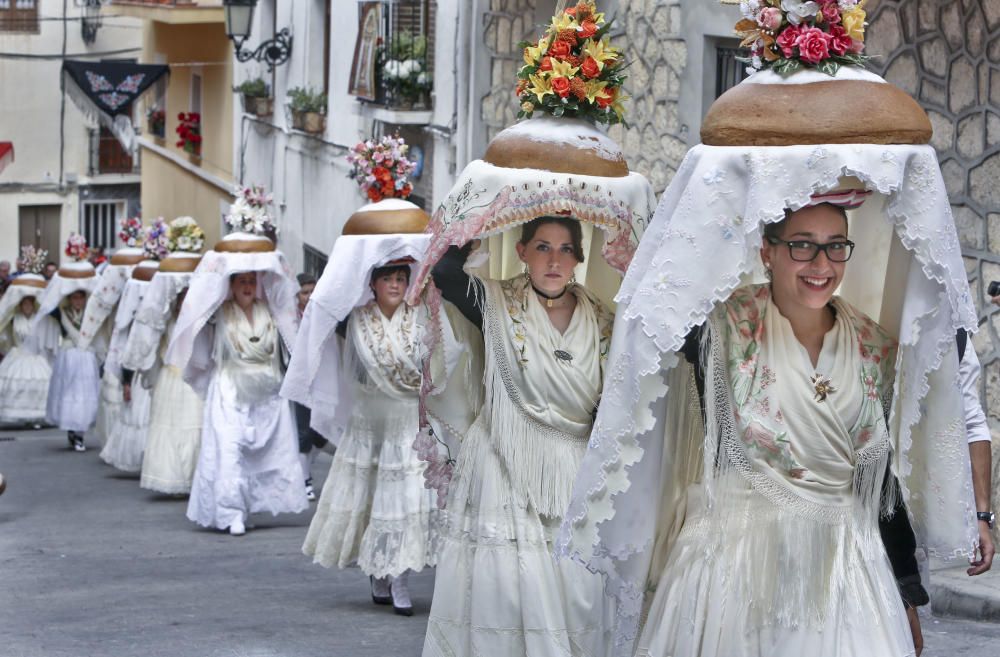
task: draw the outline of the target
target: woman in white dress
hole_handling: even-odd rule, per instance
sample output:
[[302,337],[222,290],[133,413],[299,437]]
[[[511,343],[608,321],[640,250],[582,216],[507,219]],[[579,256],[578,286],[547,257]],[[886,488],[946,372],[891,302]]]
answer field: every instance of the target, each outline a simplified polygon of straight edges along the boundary
[[32,321],[39,308],[37,297],[44,291],[45,279],[35,274],[24,274],[15,280],[0,300],[0,345],[6,345],[3,359],[0,363],[0,423],[32,424],[37,427],[45,422],[46,402],[52,371],[52,363],[59,340],[59,326],[52,317],[44,317],[33,329]]
[[73,449],[79,452],[86,451],[83,434],[92,427],[96,419],[100,380],[98,359],[94,352],[80,347],[81,337],[80,330],[89,291],[81,289],[75,289],[64,297],[59,305],[57,315],[62,332],[62,343],[55,360],[47,399],[46,416],[47,422],[67,432],[68,441]]
[[[481,324],[486,347],[486,400],[462,445],[449,490],[442,550],[438,556],[435,591],[423,653],[425,657],[452,655],[510,656],[591,655],[604,652],[610,640],[614,609],[604,604],[602,579],[572,561],[557,562],[552,555],[552,542],[570,498],[573,480],[585,450],[602,388],[604,359],[611,339],[612,314],[583,287],[573,282],[574,268],[584,260],[580,223],[568,217],[543,217],[525,224],[516,251],[527,272],[510,280],[476,282],[483,309]],[[457,288],[441,292],[458,306],[468,306]]]
[[[184,381],[182,371],[177,367],[163,363],[167,346],[183,302],[186,289],[182,289],[170,306],[169,316],[158,347],[152,345],[153,359],[149,369],[142,368],[143,381],[152,381],[152,399],[147,442],[142,464],[140,487],[170,495],[185,495],[190,492],[199,453],[204,412],[202,400],[188,383]],[[143,320],[143,307],[138,314],[130,339],[149,327]],[[161,278],[152,282],[153,289],[165,279]],[[158,274],[157,277],[165,277],[171,274]]]
[[375,268],[369,282],[375,298],[354,310],[342,325],[345,329],[344,354],[345,379],[351,382],[353,406],[349,425],[342,436],[302,550],[322,566],[343,568],[356,563],[370,579],[375,604],[392,604],[397,614],[410,616],[413,612],[407,584],[409,573],[435,564],[439,537],[439,515],[435,492],[424,487],[424,465],[412,445],[419,429],[418,396],[422,382],[421,353],[427,311],[423,305],[412,307],[403,301],[409,283],[410,267],[406,263]]
[[[258,273],[252,271],[230,275],[230,296],[213,315],[213,320],[198,332],[197,338],[211,344],[208,362],[176,363],[194,367],[206,373],[208,380],[200,454],[187,510],[187,517],[202,526],[226,529],[234,536],[245,534],[249,514],[267,511],[273,514],[301,512],[308,507],[302,470],[298,457],[296,430],[289,403],[278,396],[282,378],[282,347],[278,329],[267,302],[257,297]],[[197,361],[209,354],[197,353],[191,359]]]

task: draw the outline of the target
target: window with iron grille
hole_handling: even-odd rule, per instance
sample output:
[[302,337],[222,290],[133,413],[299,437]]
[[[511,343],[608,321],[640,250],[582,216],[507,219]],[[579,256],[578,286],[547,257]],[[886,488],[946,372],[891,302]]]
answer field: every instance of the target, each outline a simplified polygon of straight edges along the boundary
[[113,249],[116,245],[118,224],[125,211],[125,201],[94,201],[96,202],[83,202],[81,231],[91,248]]
[[304,243],[303,248],[303,272],[312,275],[318,279],[322,274],[326,266],[328,259],[324,253]]
[[[429,109],[433,84],[434,50],[434,31],[436,4],[435,0],[381,0],[361,3],[361,16],[368,16],[370,11],[375,11],[378,18],[378,45],[374,65],[375,88],[374,102],[398,109]],[[363,82],[371,48],[370,35],[365,35],[363,24],[359,29],[351,86],[352,92],[362,98],[372,100],[362,89],[368,89]]]
[[746,56],[746,51],[734,46],[720,46],[716,46],[716,74],[715,95],[716,99],[729,89],[735,86],[747,77],[746,64],[737,59]]
[[0,32],[39,34],[38,5],[37,0],[0,0]]

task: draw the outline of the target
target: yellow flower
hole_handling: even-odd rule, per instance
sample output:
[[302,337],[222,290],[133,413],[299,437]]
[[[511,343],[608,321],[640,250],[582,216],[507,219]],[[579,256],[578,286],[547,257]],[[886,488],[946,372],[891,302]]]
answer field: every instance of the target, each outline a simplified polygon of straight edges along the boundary
[[574,67],[568,62],[559,60],[553,57],[551,60],[552,68],[550,73],[550,77],[562,77],[571,78],[577,73],[579,69],[578,67]]
[[549,47],[549,40],[547,37],[543,37],[535,46],[529,46],[524,49],[524,60],[526,65],[534,65],[538,62]]
[[586,97],[587,101],[591,103],[596,102],[596,98],[603,93],[604,90],[608,83],[605,81],[590,80],[585,83]]
[[606,37],[600,41],[593,39],[588,40],[583,50],[584,55],[589,56],[597,61],[600,69],[603,70],[605,60],[615,58],[619,55],[619,51],[610,45],[610,40]]
[[543,101],[545,95],[553,92],[549,80],[544,74],[537,73],[529,75],[529,81],[530,83],[527,89],[528,92],[536,96],[539,102]]
[[562,13],[553,16],[549,31],[550,34],[558,34],[560,31],[568,29],[576,29],[577,25],[574,17]]
[[860,42],[864,42],[866,12],[859,5],[842,14],[842,27],[850,38]]
[[521,106],[521,110],[526,113],[530,113],[534,111],[534,105],[530,102],[525,101]]

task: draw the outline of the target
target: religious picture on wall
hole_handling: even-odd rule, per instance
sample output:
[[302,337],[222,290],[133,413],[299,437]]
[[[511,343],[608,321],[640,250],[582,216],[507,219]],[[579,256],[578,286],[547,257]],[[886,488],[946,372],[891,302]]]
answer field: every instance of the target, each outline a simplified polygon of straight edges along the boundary
[[360,2],[359,7],[360,20],[351,73],[349,88],[349,93],[361,99],[375,101],[377,89],[376,69],[380,36],[381,14],[382,2]]

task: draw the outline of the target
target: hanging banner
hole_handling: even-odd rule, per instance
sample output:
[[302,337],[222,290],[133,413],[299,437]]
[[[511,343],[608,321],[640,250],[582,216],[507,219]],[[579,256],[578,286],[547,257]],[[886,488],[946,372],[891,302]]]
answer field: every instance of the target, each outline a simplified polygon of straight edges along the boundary
[[0,172],[9,164],[14,161],[14,150],[13,143],[8,141],[0,141]]
[[98,121],[112,132],[127,152],[134,156],[137,149],[136,135],[132,121],[132,108],[134,101],[161,78],[170,73],[167,65],[148,65],[117,61],[97,61],[65,60],[62,66],[65,89],[78,108],[92,121]]

